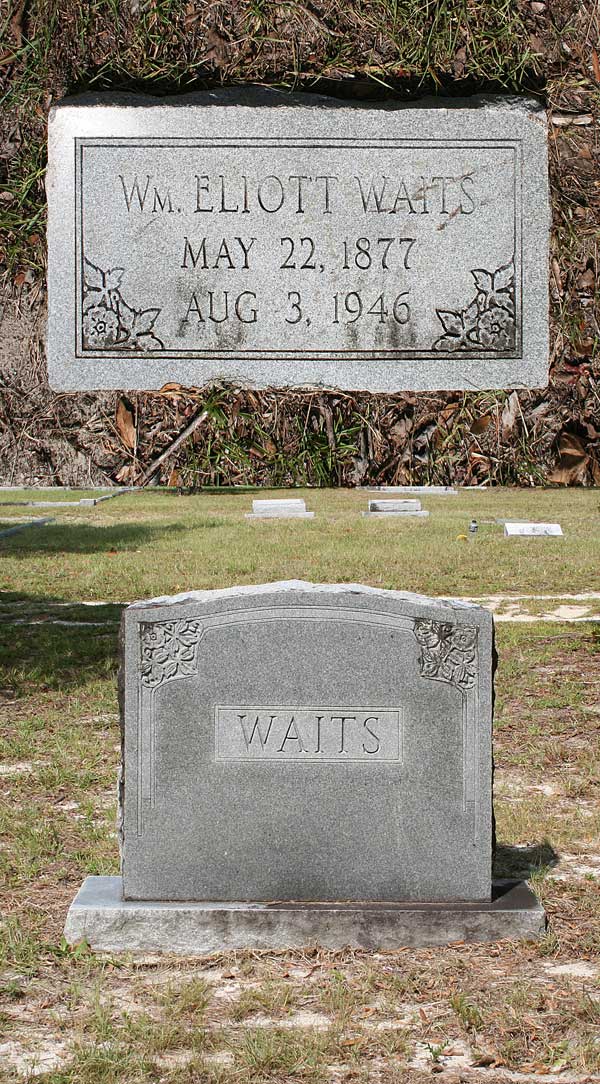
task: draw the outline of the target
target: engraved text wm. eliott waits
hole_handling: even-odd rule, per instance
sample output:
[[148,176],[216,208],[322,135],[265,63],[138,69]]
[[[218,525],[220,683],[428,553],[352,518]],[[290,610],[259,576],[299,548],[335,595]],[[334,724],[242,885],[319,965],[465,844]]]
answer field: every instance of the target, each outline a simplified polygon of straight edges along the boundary
[[[327,301],[331,323],[353,323],[369,317],[381,323],[391,319],[401,326],[410,320],[409,287],[389,294],[376,288],[385,272],[396,274],[411,271],[410,254],[418,238],[398,234],[395,223],[419,214],[450,218],[475,212],[474,179],[468,172],[462,176],[436,176],[393,179],[384,175],[349,178],[356,200],[357,216],[376,214],[395,227],[382,235],[340,237],[335,271],[372,270],[375,287],[371,294],[356,290],[334,292]],[[333,174],[280,176],[274,172],[252,181],[243,173],[236,177],[197,173],[190,182],[186,208],[201,219],[207,215],[240,216],[256,214],[295,216],[334,215],[339,198],[340,176]],[[213,238],[203,235],[201,226],[193,236],[182,235],[180,268],[191,271],[245,271],[256,274],[270,256],[268,238],[229,231]],[[192,289],[182,317],[184,321],[222,323],[231,319],[249,325],[259,320],[259,299],[255,290],[248,289],[231,296],[227,290],[200,292]],[[128,214],[148,216],[183,213],[171,186],[157,184],[154,175],[117,175]],[[320,274],[325,271],[317,236],[303,235],[301,229],[293,235],[279,236],[278,269]],[[300,289],[287,292],[288,310],[282,317],[290,326],[307,318]]]

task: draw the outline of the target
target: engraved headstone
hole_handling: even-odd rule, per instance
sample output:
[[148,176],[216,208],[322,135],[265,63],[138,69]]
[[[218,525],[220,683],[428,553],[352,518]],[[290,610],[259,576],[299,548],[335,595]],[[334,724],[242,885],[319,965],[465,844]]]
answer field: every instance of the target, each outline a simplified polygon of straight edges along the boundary
[[252,513],[246,513],[245,518],[251,520],[281,518],[314,518],[315,512],[307,511],[304,499],[293,499],[278,498],[276,499],[257,499],[252,501]]
[[253,386],[325,386],[386,392],[404,389],[466,389],[546,386],[548,369],[547,270],[549,219],[546,114],[536,101],[509,97],[364,103],[246,88],[163,100],[135,97],[88,96],[65,101],[52,109],[49,128],[48,202],[49,294],[48,362],[51,385],[57,389],[156,388],[171,380],[194,386],[225,379]]
[[350,585],[316,585],[294,581],[156,599],[127,606],[123,619],[121,684],[124,737],[122,804],[122,877],[89,877],[70,910],[65,933],[71,943],[85,936],[92,947],[198,952],[237,947],[294,947],[317,942],[333,948],[349,944],[381,947],[539,933],[544,913],[523,887],[492,887],[492,764],[491,753],[493,617],[478,606]]
[[372,518],[411,517],[425,518],[429,516],[429,512],[421,509],[421,501],[414,499],[379,499],[368,501],[368,511],[362,513],[363,517]]
[[556,523],[544,523],[518,522],[506,521],[504,527],[504,537],[563,537],[563,532],[560,524]]

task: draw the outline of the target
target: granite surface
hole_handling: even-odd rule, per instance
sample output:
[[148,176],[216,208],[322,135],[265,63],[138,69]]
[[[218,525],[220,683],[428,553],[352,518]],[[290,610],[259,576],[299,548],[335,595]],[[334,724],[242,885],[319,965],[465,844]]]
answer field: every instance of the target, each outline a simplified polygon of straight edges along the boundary
[[306,505],[304,499],[294,498],[278,498],[274,499],[254,499],[252,502],[252,511],[257,514],[271,511],[293,511],[302,512],[306,511]]
[[290,518],[311,519],[315,518],[315,512],[306,510],[305,500],[301,499],[287,498],[289,499],[258,499],[252,501],[252,513],[245,513],[245,518],[250,520],[263,519],[273,519]]
[[365,486],[357,487],[368,492],[393,493],[412,495],[412,494],[436,496],[458,495],[458,490],[450,486],[434,485],[383,485],[379,486]]
[[300,949],[316,945],[328,949],[352,948],[382,951],[408,946],[432,946],[455,942],[483,942],[506,938],[538,939],[545,932],[545,913],[526,883],[494,885],[493,899],[488,904],[464,903],[430,905],[358,904],[257,904],[239,902],[167,903],[123,900],[121,877],[88,877],[69,910],[65,930],[66,941],[72,945],[85,940],[93,951],[165,952],[189,956],[237,950],[273,950]]
[[421,502],[416,499],[371,499],[368,503],[368,510],[372,512],[388,513],[397,512],[416,512],[421,510]]
[[224,380],[247,386],[324,387],[391,392],[403,389],[465,389],[545,386],[548,367],[548,246],[547,129],[544,109],[534,100],[512,97],[352,103],[315,95],[244,88],[169,99],[100,95],[68,100],[52,108],[49,125],[48,202],[49,380],[55,389],[154,389],[171,380],[194,386]]
[[135,603],[124,610],[121,682],[124,708],[124,778],[122,788],[122,866],[125,897],[130,900],[261,901],[484,901],[490,898],[492,835],[491,754],[493,624],[491,615],[476,605],[351,585],[319,585],[289,582],[199,592]]
[[504,533],[505,537],[563,537],[563,532],[559,523],[534,523],[506,521],[504,525]]

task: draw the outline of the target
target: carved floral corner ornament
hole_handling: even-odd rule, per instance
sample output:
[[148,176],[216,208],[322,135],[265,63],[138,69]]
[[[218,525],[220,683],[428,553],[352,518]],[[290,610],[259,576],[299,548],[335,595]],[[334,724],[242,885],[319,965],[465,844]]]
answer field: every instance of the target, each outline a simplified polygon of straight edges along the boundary
[[421,676],[448,682],[463,690],[471,689],[475,684],[477,667],[476,662],[477,629],[473,626],[457,625],[425,619],[416,619],[414,627],[414,635],[421,649],[419,663]]
[[434,342],[433,349],[445,352],[454,352],[463,350],[506,351],[514,349],[516,328],[515,319],[514,258],[493,272],[482,269],[471,270],[477,289],[476,295],[465,308],[459,311],[445,310],[435,310],[445,333]]
[[194,676],[197,672],[197,650],[202,630],[200,622],[193,620],[182,620],[165,622],[145,623],[140,624],[141,646],[141,681],[146,687],[154,688],[174,678]]
[[125,269],[115,268],[104,271],[85,258],[84,263],[83,306],[83,347],[92,350],[109,350],[115,348],[138,351],[160,350],[164,348],[163,342],[154,334],[153,329],[161,308],[136,310],[125,303],[120,288]]

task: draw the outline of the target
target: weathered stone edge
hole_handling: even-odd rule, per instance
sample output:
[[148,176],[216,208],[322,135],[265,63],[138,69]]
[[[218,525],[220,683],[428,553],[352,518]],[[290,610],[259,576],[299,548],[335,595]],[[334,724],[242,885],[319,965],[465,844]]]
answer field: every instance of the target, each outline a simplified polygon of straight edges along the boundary
[[288,904],[195,902],[183,903],[121,900],[122,881],[121,877],[87,877],[68,912],[64,936],[70,945],[85,940],[94,951],[159,952],[193,956],[236,950],[300,949],[316,944],[327,949],[357,948],[376,950],[442,945],[456,941],[485,942],[508,938],[538,939],[546,929],[546,913],[525,882],[516,883],[491,904],[390,905],[386,904]]

